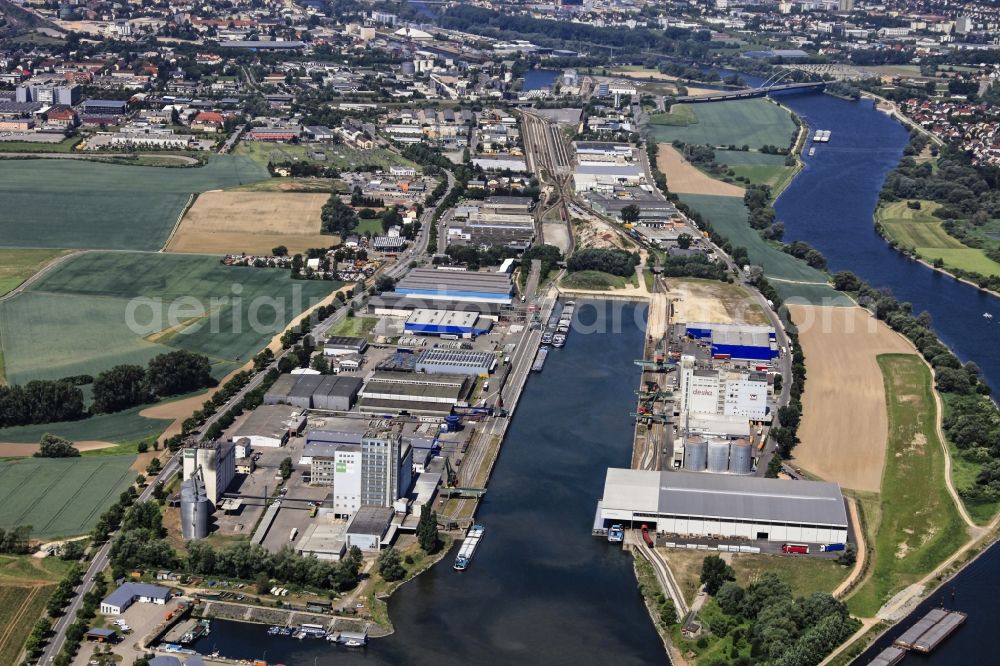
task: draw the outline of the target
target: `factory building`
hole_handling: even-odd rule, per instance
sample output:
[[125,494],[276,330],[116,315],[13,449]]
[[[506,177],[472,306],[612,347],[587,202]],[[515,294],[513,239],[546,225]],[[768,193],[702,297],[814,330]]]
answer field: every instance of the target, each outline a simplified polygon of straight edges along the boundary
[[482,302],[509,305],[512,301],[513,284],[510,274],[490,272],[460,271],[422,268],[417,268],[412,270],[395,285],[395,293],[424,302],[423,307],[433,307],[437,302],[451,300],[472,303]]
[[369,378],[359,395],[358,408],[361,412],[373,414],[400,414],[405,412],[413,415],[442,418],[450,414],[453,407],[466,399],[473,383],[467,376],[461,375],[427,374],[376,370]]
[[389,531],[394,512],[392,508],[377,506],[363,506],[351,516],[346,529],[346,548],[356,546],[362,550],[375,551],[380,550],[382,542]]
[[331,336],[323,345],[323,351],[325,356],[336,356],[354,354],[362,355],[368,350],[368,343],[364,338],[348,336]]
[[363,383],[360,378],[338,375],[283,374],[278,378],[264,396],[263,401],[265,405],[289,405],[305,409],[318,409],[338,411],[349,411],[353,406]]
[[627,143],[604,142],[592,141],[576,141],[573,145],[579,162],[583,163],[586,158],[593,156],[620,158],[624,160],[631,160],[634,153],[633,147]]
[[468,201],[454,208],[452,216],[447,224],[447,236],[448,244],[484,246],[505,246],[521,251],[529,247],[535,236],[535,222],[531,210],[534,202],[528,197],[499,196],[489,198],[483,201]]
[[778,356],[775,330],[771,327],[728,324],[688,323],[685,328],[685,333],[688,337],[710,343],[712,355],[717,358],[740,360],[769,362]]
[[626,208],[633,205],[639,208],[640,214],[637,224],[642,227],[655,228],[662,228],[672,221],[681,219],[679,211],[674,204],[668,201],[658,199],[652,196],[642,196],[633,194],[629,196],[618,196],[618,193],[591,192],[587,194],[587,199],[596,211],[606,216],[621,220],[622,211]]
[[194,479],[199,473],[203,482],[206,496],[213,508],[217,506],[221,500],[222,495],[235,477],[235,445],[231,442],[212,441],[202,443],[195,447],[184,448],[182,454],[184,480]]
[[755,477],[651,471],[611,468],[607,473],[603,498],[598,504],[597,522],[634,525],[647,524],[657,532],[696,537],[724,537],[799,543],[846,543],[848,539],[848,518],[840,486],[834,483],[803,481],[793,482]]
[[168,588],[140,582],[126,582],[101,601],[100,612],[106,615],[119,615],[123,613],[133,604],[137,602],[164,605],[171,597],[171,593]]
[[699,366],[694,356],[686,355],[681,358],[679,370],[679,410],[681,414],[701,414],[744,417],[757,420],[768,419],[768,401],[770,386],[766,373],[754,371],[737,371],[711,367],[704,364]]
[[359,442],[323,443],[308,443],[304,454],[310,458],[311,484],[333,486],[332,503],[334,515],[342,517],[352,515],[363,506],[391,507],[396,500],[407,493],[412,482],[413,449],[398,433],[370,431],[362,435]]
[[497,302],[470,302],[454,299],[435,299],[431,301],[427,301],[394,292],[384,292],[367,300],[367,312],[374,315],[398,317],[407,317],[415,310],[430,307],[452,311],[467,312],[472,312],[495,321],[499,319],[501,312],[505,305]]
[[292,434],[300,434],[305,427],[306,419],[300,408],[277,404],[265,404],[258,407],[246,417],[242,424],[237,427],[232,435],[233,439],[247,438],[253,449],[262,447],[275,448],[283,446],[287,443]]
[[575,191],[578,193],[590,191],[600,191],[613,192],[616,188],[640,186],[645,183],[645,173],[641,167],[634,165],[578,165],[573,174]]
[[415,371],[419,373],[446,374],[460,374],[476,376],[486,376],[495,369],[497,362],[496,356],[493,352],[437,349],[431,349],[419,353],[416,360]]
[[407,334],[424,335],[447,335],[468,338],[488,334],[492,326],[493,321],[474,312],[428,309],[416,309],[409,316],[404,324],[404,330]]

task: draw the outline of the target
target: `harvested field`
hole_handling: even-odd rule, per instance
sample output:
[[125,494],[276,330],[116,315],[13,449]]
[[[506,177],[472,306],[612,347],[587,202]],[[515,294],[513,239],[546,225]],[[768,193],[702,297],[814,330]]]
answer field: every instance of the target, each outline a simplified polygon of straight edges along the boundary
[[908,342],[860,307],[828,307],[789,305],[789,312],[799,331],[799,340],[805,354],[808,378],[803,398],[803,417],[798,433],[801,443],[794,449],[794,464],[826,480],[839,482],[842,486],[862,491],[879,491],[886,457],[887,419],[883,375],[877,360],[878,355],[887,353],[916,354]]
[[768,321],[760,305],[753,301],[748,291],[739,285],[724,283],[716,281],[690,278],[686,279],[667,279],[668,296],[673,303],[674,311],[673,322],[693,322],[738,323],[754,325],[763,325]]
[[[0,458],[21,457],[28,457],[33,455],[39,448],[39,444],[25,443],[12,443],[0,442]],[[115,446],[115,444],[110,442],[94,441],[78,441],[73,444],[76,449],[82,452],[97,450]]]
[[19,525],[33,525],[33,537],[45,538],[83,534],[91,529],[101,514],[135,478],[135,472],[130,469],[134,456],[100,456],[69,459],[42,459],[34,458],[0,463],[0,527],[7,528]]
[[320,234],[321,225],[320,214],[322,207],[329,198],[328,194],[314,193],[224,192],[214,191],[201,194],[185,215],[166,247],[167,252],[218,254],[232,253],[269,254],[273,248],[284,244],[292,254],[311,248],[335,245],[339,240],[336,236]]
[[657,168],[666,176],[669,189],[673,192],[678,193],[743,197],[745,192],[743,188],[711,178],[697,168],[687,160],[670,144],[659,144],[657,158]]

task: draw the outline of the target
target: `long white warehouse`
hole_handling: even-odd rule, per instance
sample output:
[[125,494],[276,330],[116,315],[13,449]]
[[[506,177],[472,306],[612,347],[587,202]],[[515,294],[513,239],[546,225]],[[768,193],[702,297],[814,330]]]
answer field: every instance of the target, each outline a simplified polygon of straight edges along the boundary
[[598,508],[605,525],[619,523],[648,524],[660,533],[696,536],[742,537],[750,539],[802,543],[846,543],[848,536],[848,518],[840,487],[836,483],[801,481],[664,471],[663,472],[610,468],[607,473],[603,498]]

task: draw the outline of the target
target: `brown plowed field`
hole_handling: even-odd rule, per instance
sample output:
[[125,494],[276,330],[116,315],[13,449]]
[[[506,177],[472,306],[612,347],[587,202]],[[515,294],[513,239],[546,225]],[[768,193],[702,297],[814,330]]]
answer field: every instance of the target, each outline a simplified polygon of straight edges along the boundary
[[838,482],[844,487],[865,491],[879,491],[883,470],[888,429],[883,378],[875,357],[885,353],[915,354],[910,343],[860,307],[832,307],[789,305],[789,312],[798,329],[807,369],[806,387],[803,396],[803,416],[798,432],[800,442],[794,450],[794,465],[825,480]]
[[291,253],[301,252],[309,248],[328,247],[339,242],[336,236],[320,234],[320,212],[330,195],[322,193],[243,192],[212,191],[201,194],[185,215],[168,242],[166,250],[170,252],[212,254],[243,253],[268,256],[274,247],[285,245]]
[[686,159],[670,144],[662,143],[658,145],[657,160],[657,168],[666,176],[668,187],[671,192],[682,194],[693,194],[743,197],[745,192],[743,188],[714,179],[700,171]]

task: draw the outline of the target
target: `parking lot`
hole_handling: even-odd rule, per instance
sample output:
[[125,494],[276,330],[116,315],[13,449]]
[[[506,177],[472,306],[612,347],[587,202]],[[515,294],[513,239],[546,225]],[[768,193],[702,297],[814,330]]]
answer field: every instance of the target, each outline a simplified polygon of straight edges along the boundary
[[[135,660],[144,656],[145,652],[140,646],[146,636],[165,621],[166,614],[177,608],[180,598],[172,598],[164,605],[137,602],[133,604],[121,615],[98,615],[95,626],[102,626],[117,631],[122,638],[120,643],[110,646],[113,654],[121,657],[119,664],[132,664]],[[94,649],[98,644],[85,641],[73,662],[74,666],[88,666],[94,658]],[[130,629],[130,633],[122,637],[122,629],[114,623],[121,619]],[[103,651],[105,646],[99,647]]]

